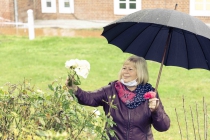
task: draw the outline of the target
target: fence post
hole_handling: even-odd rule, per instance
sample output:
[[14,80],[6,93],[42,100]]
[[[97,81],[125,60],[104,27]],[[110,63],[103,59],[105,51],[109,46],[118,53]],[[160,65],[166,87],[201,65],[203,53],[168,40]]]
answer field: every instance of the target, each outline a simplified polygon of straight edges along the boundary
[[28,26],[29,40],[33,40],[35,38],[34,27],[34,23],[33,10],[29,9],[27,12],[28,16]]

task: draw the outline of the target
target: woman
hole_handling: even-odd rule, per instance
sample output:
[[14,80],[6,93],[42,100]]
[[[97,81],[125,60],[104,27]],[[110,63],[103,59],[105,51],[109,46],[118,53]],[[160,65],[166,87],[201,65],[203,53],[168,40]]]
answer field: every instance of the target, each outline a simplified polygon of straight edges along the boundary
[[[144,93],[155,90],[148,82],[149,77],[146,62],[144,58],[136,56],[131,56],[125,61],[119,74],[119,78],[117,81],[111,82],[107,85],[96,91],[90,92],[85,91],[78,87],[77,86],[75,90],[75,94],[80,104],[97,107],[102,105],[106,115],[109,111],[109,105],[103,101],[111,102],[112,98],[109,98],[115,96],[113,104],[117,106],[117,109],[111,109],[111,116],[113,117],[113,121],[117,124],[112,128],[115,132],[115,134],[119,140],[153,140],[153,135],[151,129],[151,124],[158,131],[162,132],[168,130],[170,126],[170,120],[168,116],[165,112],[161,102],[157,93],[155,98],[147,100],[144,97]],[[114,140],[117,139],[110,136],[110,140]]]

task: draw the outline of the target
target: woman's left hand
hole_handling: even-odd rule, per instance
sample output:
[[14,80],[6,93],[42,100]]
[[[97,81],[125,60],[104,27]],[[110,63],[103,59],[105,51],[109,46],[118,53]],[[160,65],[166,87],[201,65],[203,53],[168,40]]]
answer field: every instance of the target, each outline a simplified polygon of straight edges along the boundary
[[152,112],[156,110],[159,105],[159,99],[157,98],[153,98],[149,99],[149,107]]

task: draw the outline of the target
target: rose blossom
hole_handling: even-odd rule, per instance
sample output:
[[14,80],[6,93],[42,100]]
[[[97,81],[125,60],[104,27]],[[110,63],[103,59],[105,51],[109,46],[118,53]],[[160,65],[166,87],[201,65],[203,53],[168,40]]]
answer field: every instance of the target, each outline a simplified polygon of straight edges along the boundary
[[87,78],[88,74],[89,74],[90,66],[89,62],[86,60],[70,59],[72,60],[66,61],[65,66],[65,67],[69,69],[73,69],[76,73],[78,75],[84,77],[82,78]]
[[144,94],[144,98],[147,99],[155,98],[156,94],[156,92],[150,91]]
[[70,60],[65,62],[65,67],[69,69],[73,68],[71,67],[76,68],[78,66],[79,60],[77,59],[72,59]]

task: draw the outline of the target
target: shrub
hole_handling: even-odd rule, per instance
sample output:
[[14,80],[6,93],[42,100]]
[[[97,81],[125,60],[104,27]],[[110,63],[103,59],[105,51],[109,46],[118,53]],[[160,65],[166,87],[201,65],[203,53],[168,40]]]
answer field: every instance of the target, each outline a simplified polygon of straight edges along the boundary
[[15,140],[28,139],[69,139],[73,140],[88,139],[86,138],[95,139],[107,139],[107,131],[114,136],[114,132],[109,129],[104,129],[104,122],[107,121],[110,128],[114,123],[109,115],[108,117],[103,114],[97,115],[96,111],[88,110],[78,103],[75,97],[66,87],[62,85],[61,80],[56,80],[48,86],[50,90],[47,92],[40,90],[35,89],[35,86],[31,86],[30,80],[24,79],[22,83],[18,84],[14,84],[8,83],[4,87],[0,89],[0,139],[11,139]]

